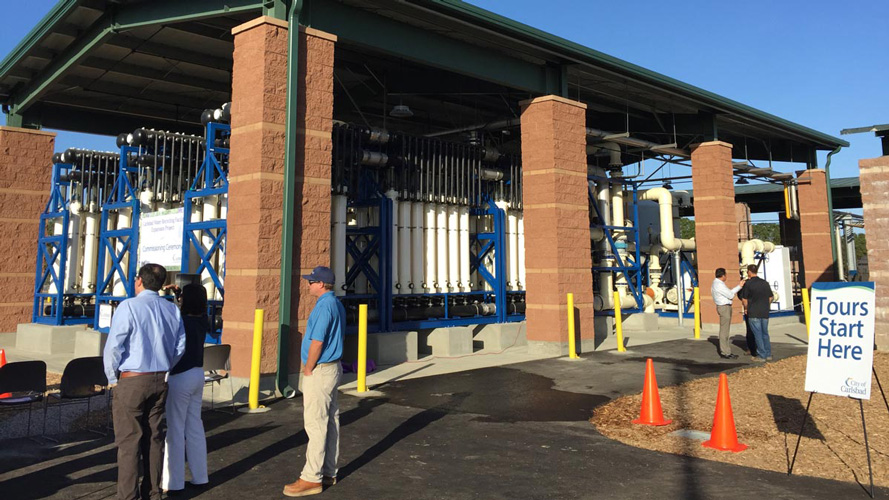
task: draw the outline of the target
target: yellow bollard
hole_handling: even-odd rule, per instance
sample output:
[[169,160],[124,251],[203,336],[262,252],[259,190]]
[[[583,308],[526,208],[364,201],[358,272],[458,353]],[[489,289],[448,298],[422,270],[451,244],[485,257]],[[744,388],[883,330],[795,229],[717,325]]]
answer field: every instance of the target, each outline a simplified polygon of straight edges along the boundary
[[264,309],[255,309],[253,342],[250,377],[248,393],[248,407],[238,410],[244,413],[262,413],[267,411],[271,408],[259,405],[260,366],[261,362],[262,344],[262,335],[264,320]]
[[357,392],[362,393],[367,391],[366,379],[367,363],[367,310],[368,306],[365,304],[359,304],[359,311],[358,340],[358,355]]
[[574,359],[578,358],[576,350],[575,327],[574,300],[573,293],[568,293],[567,296],[568,331],[569,358]]
[[616,336],[618,352],[625,352],[626,350],[623,340],[622,329],[622,314],[619,294],[616,290],[614,293],[614,311]]
[[693,297],[694,303],[694,336],[695,340],[700,339],[701,322],[700,301],[699,287],[694,287],[694,293]]
[[804,316],[806,327],[807,337],[809,336],[810,322],[810,306],[808,290],[807,288],[802,288],[802,297],[804,312]]
[[789,194],[789,187],[786,183],[783,188],[785,207],[785,215],[788,220],[792,218],[791,210],[791,206]]

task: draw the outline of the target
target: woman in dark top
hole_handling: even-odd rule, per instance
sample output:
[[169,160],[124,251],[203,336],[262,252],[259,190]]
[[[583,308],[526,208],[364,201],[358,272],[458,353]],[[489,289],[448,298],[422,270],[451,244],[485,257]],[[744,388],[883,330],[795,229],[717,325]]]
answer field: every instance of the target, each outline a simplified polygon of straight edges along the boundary
[[201,417],[201,411],[204,382],[203,360],[204,338],[209,329],[209,322],[207,316],[207,293],[202,285],[190,284],[182,288],[180,308],[186,334],[186,346],[184,355],[171,371],[168,380],[168,391],[166,405],[167,432],[162,485],[163,489],[171,493],[185,488],[185,466],[186,456],[192,475],[192,484],[199,485],[208,483],[206,442],[204,429]]

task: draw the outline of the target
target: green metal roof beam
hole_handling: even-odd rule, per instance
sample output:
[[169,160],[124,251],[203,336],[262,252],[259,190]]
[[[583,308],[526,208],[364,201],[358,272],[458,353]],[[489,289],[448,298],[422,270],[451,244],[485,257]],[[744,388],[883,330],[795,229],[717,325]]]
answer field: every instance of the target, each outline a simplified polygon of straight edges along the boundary
[[330,1],[314,1],[306,4],[309,10],[307,21],[314,28],[336,34],[341,42],[347,41],[374,48],[392,55],[518,89],[541,94],[563,87],[561,82],[548,84],[547,71],[544,67],[490,51],[449,37],[434,33],[361,9]]
[[493,31],[524,41],[544,50],[548,50],[556,56],[568,57],[579,63],[592,64],[651,87],[664,90],[714,108],[713,110],[743,116],[749,119],[778,125],[790,132],[817,143],[824,149],[833,149],[838,146],[849,146],[848,142],[789,121],[694,86],[641,67],[501,16],[459,0],[415,0],[410,3],[429,8],[447,16],[465,20],[473,24],[489,27]]
[[118,31],[148,26],[179,23],[251,11],[255,11],[259,14],[263,6],[263,0],[226,0],[222,3],[218,0],[166,0],[147,2],[121,6],[114,18],[113,28]]
[[28,34],[0,63],[0,75],[4,75],[45,37],[51,32],[53,28],[69,15],[78,5],[78,0],[62,0],[54,6]]

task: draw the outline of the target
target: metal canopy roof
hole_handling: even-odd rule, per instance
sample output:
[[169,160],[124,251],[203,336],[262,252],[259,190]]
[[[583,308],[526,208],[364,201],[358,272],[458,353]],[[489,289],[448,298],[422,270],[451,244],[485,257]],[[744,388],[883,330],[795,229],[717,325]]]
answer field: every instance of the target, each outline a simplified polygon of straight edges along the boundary
[[[335,119],[372,122],[377,125],[395,99],[427,112],[410,122],[390,121],[390,126],[426,133],[518,116],[518,101],[553,92],[588,104],[588,125],[597,129],[631,133],[632,137],[660,144],[676,142],[678,147],[715,138],[732,143],[737,158],[803,161],[813,165],[815,150],[831,150],[848,143],[456,0],[305,0],[300,22],[338,35]],[[18,46],[0,64],[0,101],[11,113],[12,124],[111,134],[141,126],[183,130],[199,125],[200,111],[231,99],[232,27],[264,13],[283,17],[288,0],[61,0]]]
[[[752,213],[771,213],[784,211],[784,205],[783,184],[763,183],[759,184],[735,185],[735,202],[748,204]],[[849,177],[832,179],[830,181],[834,210],[862,208],[862,203],[860,189],[860,182],[858,177]],[[689,189],[689,194],[693,197],[693,191]],[[693,215],[690,213],[682,215]]]

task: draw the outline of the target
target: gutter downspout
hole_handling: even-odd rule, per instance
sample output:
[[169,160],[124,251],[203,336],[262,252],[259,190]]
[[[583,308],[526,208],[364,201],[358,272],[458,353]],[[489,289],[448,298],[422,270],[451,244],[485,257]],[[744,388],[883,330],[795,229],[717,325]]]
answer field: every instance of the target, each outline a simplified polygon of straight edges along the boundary
[[[835,154],[840,152],[843,146],[839,146],[827,155],[825,167],[826,179],[826,188],[828,196],[829,224],[831,235],[835,234],[836,229],[833,214],[833,207],[830,170],[831,157]],[[830,237],[836,279],[839,280],[841,275],[841,271],[839,267],[836,242],[834,237]]]
[[291,398],[297,393],[289,384],[288,378],[289,372],[288,368],[290,337],[292,331],[291,318],[293,267],[293,249],[295,229],[294,212],[296,189],[294,178],[296,150],[298,79],[299,19],[303,6],[303,0],[293,0],[291,4],[288,29],[287,86],[287,97],[285,124],[285,146],[283,200],[281,269],[279,295],[279,312],[278,353],[276,377],[276,388],[284,397]]

